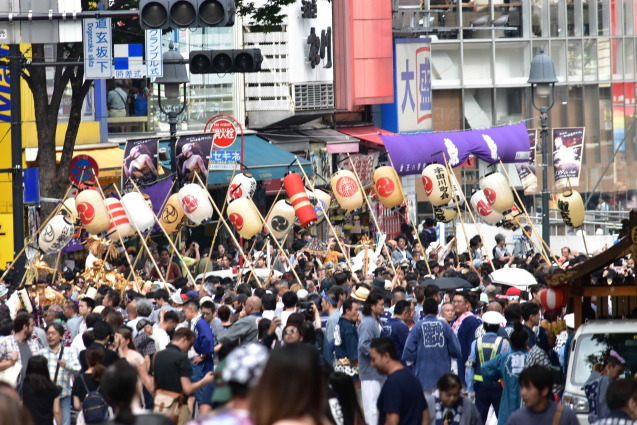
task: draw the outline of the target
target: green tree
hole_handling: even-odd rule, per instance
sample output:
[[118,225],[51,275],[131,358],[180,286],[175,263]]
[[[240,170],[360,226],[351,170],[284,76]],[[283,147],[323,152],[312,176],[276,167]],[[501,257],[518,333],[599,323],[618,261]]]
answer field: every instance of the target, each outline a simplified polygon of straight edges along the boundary
[[[78,66],[76,62],[84,60],[82,43],[60,43],[54,46],[54,52],[57,62],[69,62],[69,65],[56,66],[53,87],[48,87],[45,67],[27,67],[23,73],[23,77],[33,95],[38,143],[38,159],[40,170],[40,183],[41,193],[48,197],[62,198],[68,185],[68,172],[81,120],[82,104],[94,81],[85,79],[83,66]],[[257,23],[267,28],[281,23],[284,16],[282,14],[283,7],[295,3],[296,0],[268,0],[260,5],[248,0],[236,0],[237,14],[252,19]],[[60,162],[56,162],[55,140],[58,129],[58,114],[63,95],[68,86],[71,90],[71,103],[68,124],[64,135],[63,150]],[[131,38],[136,38],[135,33],[143,41],[143,32],[139,26],[137,17],[117,21],[114,33],[115,42],[131,42]],[[138,8],[139,1],[131,0],[113,0],[110,5],[109,10],[133,10]],[[32,62],[45,62],[45,50],[43,45],[33,44],[30,52]],[[82,10],[97,10],[98,1],[82,0]],[[43,204],[42,215],[47,216],[54,207],[50,204]]]

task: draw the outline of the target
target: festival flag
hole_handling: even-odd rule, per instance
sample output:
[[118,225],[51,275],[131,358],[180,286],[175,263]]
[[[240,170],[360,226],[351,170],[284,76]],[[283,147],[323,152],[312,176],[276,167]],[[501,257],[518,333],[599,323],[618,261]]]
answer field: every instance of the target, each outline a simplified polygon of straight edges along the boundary
[[134,180],[138,186],[146,186],[154,183],[157,179],[159,174],[158,169],[158,158],[159,138],[146,138],[142,139],[133,139],[127,140],[122,169],[122,190],[132,189],[133,185],[129,180]]
[[574,187],[579,185],[579,181],[584,144],[584,127],[578,127],[576,128],[557,128],[553,129],[553,158],[554,164],[555,186],[557,190],[567,187]]
[[535,161],[536,153],[537,129],[529,129],[528,131],[530,146],[530,154],[528,163],[514,163],[519,176],[525,195],[533,194],[537,189],[537,181]]

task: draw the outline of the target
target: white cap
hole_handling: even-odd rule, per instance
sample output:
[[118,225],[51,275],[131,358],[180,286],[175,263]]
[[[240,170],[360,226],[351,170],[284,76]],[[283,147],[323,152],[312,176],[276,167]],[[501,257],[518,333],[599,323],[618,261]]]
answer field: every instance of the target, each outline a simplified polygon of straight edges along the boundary
[[482,315],[482,319],[485,324],[494,325],[499,325],[506,322],[506,320],[504,316],[500,313],[496,311],[487,311]]
[[183,301],[180,295],[181,295],[181,290],[177,290],[179,291],[175,291],[171,296],[171,299],[174,303],[178,305],[182,305],[183,303]]
[[574,313],[571,313],[564,316],[564,320],[565,320],[567,328],[569,328],[574,329],[575,325],[575,322]]
[[299,299],[304,299],[309,295],[308,291],[304,289],[299,289],[296,294]]

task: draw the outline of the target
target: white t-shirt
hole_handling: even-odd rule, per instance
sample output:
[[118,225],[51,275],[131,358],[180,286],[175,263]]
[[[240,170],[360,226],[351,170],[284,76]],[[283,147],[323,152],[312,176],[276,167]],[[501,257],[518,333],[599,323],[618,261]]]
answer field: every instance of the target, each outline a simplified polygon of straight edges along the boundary
[[151,337],[155,342],[156,347],[157,351],[164,350],[169,343],[170,343],[170,339],[166,331],[155,325],[153,329],[153,333]]

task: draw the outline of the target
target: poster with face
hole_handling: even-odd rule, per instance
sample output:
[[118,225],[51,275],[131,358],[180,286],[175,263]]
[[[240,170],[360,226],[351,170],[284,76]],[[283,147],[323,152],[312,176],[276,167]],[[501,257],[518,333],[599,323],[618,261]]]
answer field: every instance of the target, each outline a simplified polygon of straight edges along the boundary
[[537,130],[535,129],[528,130],[530,146],[530,155],[528,163],[515,163],[515,166],[522,184],[525,195],[533,194],[537,189],[537,180],[535,162],[535,158],[537,134]]
[[136,139],[128,140],[126,145],[122,169],[122,188],[129,189],[133,186],[129,180],[133,180],[139,186],[147,186],[155,182],[158,177],[158,158],[159,138],[146,138],[144,139]]
[[554,148],[553,153],[555,180],[555,188],[559,189],[570,186],[574,187],[579,185],[579,181],[584,143],[584,128],[555,128],[553,131]]
[[176,147],[177,169],[179,180],[183,183],[199,183],[194,176],[195,171],[204,183],[207,182],[210,156],[214,137],[214,133],[207,133],[205,134],[181,136],[178,141]]

